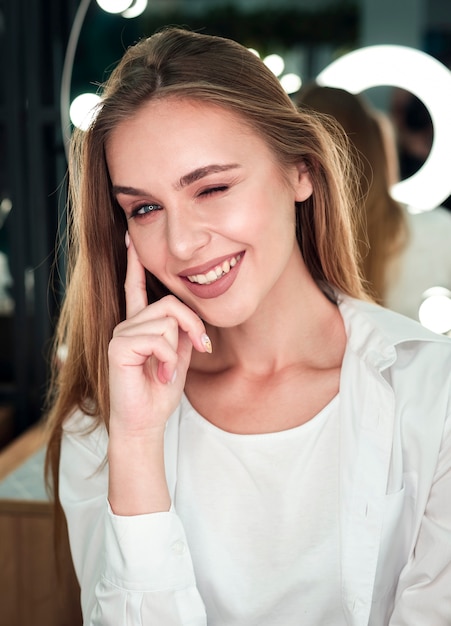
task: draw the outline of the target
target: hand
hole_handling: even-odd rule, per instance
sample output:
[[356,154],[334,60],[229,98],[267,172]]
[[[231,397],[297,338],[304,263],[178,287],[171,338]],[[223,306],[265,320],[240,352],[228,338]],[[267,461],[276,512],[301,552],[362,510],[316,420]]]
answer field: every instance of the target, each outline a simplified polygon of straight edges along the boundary
[[167,296],[149,306],[147,298],[145,272],[132,242],[128,238],[127,271],[125,284],[126,302],[126,320],[116,327],[109,348],[110,426],[114,423],[115,430],[131,435],[163,430],[167,420],[180,402],[193,347],[202,352],[211,351],[203,322],[192,310],[173,296]]

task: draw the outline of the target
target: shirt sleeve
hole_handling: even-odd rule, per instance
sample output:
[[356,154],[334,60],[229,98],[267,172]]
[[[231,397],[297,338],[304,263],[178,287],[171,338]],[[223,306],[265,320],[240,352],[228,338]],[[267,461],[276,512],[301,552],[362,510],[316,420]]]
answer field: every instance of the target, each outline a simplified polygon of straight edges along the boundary
[[449,626],[451,618],[451,454],[451,418],[448,418],[432,487],[412,556],[400,575],[393,614],[389,622],[389,626],[410,626],[414,624],[434,624],[434,626]]
[[60,466],[60,498],[66,518],[74,567],[80,584],[82,613],[85,626],[140,626],[146,624],[163,624],[167,626],[206,626],[205,608],[197,590],[191,557],[182,523],[174,510],[167,512],[133,516],[118,516],[113,514],[107,500],[108,472],[106,461],[107,435],[104,429],[98,428],[85,434],[80,433],[80,426],[86,425],[87,418],[70,419],[63,433]]

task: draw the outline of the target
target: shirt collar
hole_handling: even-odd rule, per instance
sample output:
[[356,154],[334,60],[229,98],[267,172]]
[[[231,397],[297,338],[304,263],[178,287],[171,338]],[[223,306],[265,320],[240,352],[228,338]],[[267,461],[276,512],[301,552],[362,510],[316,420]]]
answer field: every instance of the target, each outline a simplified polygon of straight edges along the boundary
[[396,347],[403,343],[428,341],[439,342],[450,342],[449,338],[432,332],[424,327],[418,322],[382,307],[374,303],[355,299],[340,293],[337,298],[340,312],[344,321],[349,347],[362,358],[367,361],[381,371],[392,364],[396,359]]

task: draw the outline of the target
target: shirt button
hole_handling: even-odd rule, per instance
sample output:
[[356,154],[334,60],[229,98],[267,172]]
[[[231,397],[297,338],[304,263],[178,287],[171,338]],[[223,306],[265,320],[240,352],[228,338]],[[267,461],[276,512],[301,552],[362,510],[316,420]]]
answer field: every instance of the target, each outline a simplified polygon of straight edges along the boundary
[[178,540],[174,542],[173,542],[171,546],[171,549],[174,554],[181,555],[185,553],[186,549],[186,544],[182,540]]

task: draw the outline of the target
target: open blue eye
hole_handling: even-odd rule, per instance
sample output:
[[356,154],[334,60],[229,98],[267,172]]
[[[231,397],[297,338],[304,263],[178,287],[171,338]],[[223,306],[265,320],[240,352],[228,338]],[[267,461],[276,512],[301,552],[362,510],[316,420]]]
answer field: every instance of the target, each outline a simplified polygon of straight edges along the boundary
[[162,209],[161,205],[155,204],[148,204],[137,207],[134,211],[133,210],[132,216],[141,216],[146,215],[153,212],[158,211]]

